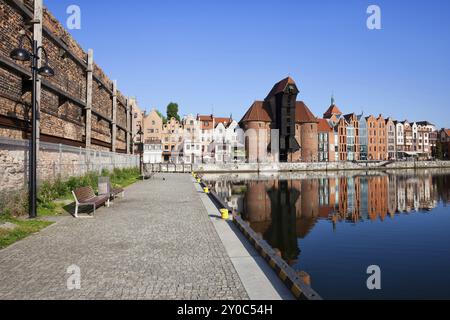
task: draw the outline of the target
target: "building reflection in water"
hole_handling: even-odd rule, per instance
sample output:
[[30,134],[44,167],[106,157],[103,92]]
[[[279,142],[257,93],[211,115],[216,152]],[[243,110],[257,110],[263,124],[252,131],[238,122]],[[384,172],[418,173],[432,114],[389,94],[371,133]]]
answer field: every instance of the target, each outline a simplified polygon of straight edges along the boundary
[[408,213],[420,211],[429,211],[436,207],[440,201],[446,205],[450,200],[450,175],[393,175],[385,174],[383,175],[358,175],[347,177],[339,177],[299,180],[235,181],[218,181],[214,182],[215,189],[219,196],[227,202],[230,207],[241,214],[245,220],[249,221],[254,231],[260,233],[271,246],[280,250],[285,261],[294,265],[301,254],[298,245],[298,239],[304,239],[314,227],[319,219],[325,219],[330,221],[333,228],[338,228],[339,223],[360,223],[366,221],[383,221],[398,214]]

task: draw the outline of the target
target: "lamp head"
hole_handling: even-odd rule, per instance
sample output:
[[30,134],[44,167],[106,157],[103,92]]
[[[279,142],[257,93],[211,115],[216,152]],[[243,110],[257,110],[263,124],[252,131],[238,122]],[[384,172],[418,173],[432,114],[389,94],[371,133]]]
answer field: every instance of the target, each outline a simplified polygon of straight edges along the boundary
[[21,47],[19,48],[17,48],[12,51],[11,50],[10,57],[13,59],[19,61],[30,61],[31,59],[31,54],[25,49]]
[[55,71],[50,67],[47,65],[45,65],[38,69],[38,74],[44,77],[53,77],[55,75]]

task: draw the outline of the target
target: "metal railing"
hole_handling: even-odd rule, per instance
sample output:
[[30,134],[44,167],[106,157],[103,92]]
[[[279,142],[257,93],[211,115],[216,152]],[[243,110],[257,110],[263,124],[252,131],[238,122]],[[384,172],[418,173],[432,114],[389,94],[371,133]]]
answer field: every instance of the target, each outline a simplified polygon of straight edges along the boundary
[[[139,167],[139,155],[122,154],[104,151],[68,146],[68,145],[40,142],[39,147],[37,172],[38,176],[38,183],[45,181],[53,181],[59,179],[65,179],[75,176],[82,176],[89,172],[100,172],[104,170],[111,171],[116,168],[122,169]],[[0,190],[9,189],[19,189],[24,187],[27,183],[29,142],[25,140],[19,140],[0,137]]]

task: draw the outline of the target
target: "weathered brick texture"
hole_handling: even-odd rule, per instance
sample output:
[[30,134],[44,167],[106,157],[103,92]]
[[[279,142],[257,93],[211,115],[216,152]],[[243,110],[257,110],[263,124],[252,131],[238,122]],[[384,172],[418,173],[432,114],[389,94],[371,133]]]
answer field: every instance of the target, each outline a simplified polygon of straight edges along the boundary
[[[86,144],[86,112],[85,107],[87,99],[87,54],[48,10],[45,9],[43,15],[43,45],[48,53],[49,63],[56,73],[55,77],[46,80],[54,87],[63,92],[62,94],[48,88],[44,82],[41,95],[41,119],[40,126],[42,137],[45,141],[46,137],[61,138],[61,144],[70,140],[72,145],[78,145],[82,146]],[[19,71],[7,66],[7,62],[21,66],[26,70],[30,69],[29,63],[16,62],[9,58],[10,52],[19,45],[20,31],[25,29],[26,23],[29,19],[27,13],[14,4],[15,0],[0,0],[0,136],[8,137],[12,136],[17,137],[17,130],[25,132],[28,125],[31,100],[31,82],[28,76]],[[93,86],[91,133],[91,148],[99,150],[112,150],[112,131],[113,113],[112,82],[98,65],[94,63],[93,73],[94,77]],[[115,149],[125,153],[127,149],[126,140],[127,133],[130,129],[127,120],[126,98],[122,93],[118,92],[117,114],[116,123],[118,127]],[[33,0],[26,0],[21,2],[29,9],[28,14],[33,12]],[[22,138],[26,138],[26,134],[18,134]],[[28,42],[24,46],[30,50]]]

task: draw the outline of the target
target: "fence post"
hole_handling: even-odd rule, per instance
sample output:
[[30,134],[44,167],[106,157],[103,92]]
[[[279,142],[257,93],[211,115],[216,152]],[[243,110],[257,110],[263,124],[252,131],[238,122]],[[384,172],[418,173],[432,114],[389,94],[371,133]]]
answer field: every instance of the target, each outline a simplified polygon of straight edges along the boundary
[[84,170],[80,167],[84,166],[82,164],[81,157],[82,159],[82,149],[80,145],[79,150],[79,157],[78,161],[79,165],[80,169],[79,167],[79,173],[80,171],[84,174],[86,173],[81,170]]
[[62,144],[59,144],[59,179],[62,179]]

